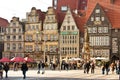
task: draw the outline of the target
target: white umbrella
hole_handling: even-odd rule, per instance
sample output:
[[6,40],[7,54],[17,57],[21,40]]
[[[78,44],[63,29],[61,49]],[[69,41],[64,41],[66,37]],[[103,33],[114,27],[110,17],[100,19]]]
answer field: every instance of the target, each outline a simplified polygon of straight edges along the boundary
[[100,57],[98,57],[94,59],[98,60],[106,60],[108,58]]

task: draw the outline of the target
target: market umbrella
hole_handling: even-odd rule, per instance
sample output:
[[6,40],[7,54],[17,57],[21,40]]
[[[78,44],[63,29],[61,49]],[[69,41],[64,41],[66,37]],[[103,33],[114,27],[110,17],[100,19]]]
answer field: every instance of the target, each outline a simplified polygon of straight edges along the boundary
[[20,57],[15,57],[11,59],[11,62],[24,62],[25,61],[24,58]]
[[0,58],[0,62],[10,62],[10,59],[9,59],[5,57],[4,56],[1,60]]
[[29,58],[30,57],[26,57],[23,59],[27,62],[33,62],[33,59]]

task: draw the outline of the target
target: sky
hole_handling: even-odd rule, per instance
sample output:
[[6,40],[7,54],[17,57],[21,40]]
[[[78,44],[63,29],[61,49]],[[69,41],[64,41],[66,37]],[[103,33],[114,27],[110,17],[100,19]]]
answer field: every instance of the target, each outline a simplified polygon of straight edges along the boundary
[[36,7],[36,9],[41,9],[43,11],[47,11],[48,7],[52,6],[52,0],[1,0],[0,3],[0,17],[7,19],[9,22],[11,20],[13,16],[18,17],[19,17],[20,21],[22,19],[24,19],[26,18],[26,12],[30,12],[32,7]]

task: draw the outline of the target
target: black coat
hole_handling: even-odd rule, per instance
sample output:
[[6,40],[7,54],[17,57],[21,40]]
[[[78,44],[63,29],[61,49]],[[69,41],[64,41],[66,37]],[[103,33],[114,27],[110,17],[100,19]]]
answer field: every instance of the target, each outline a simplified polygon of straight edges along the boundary
[[28,69],[27,64],[25,63],[23,63],[21,69],[23,71],[27,71]]
[[10,70],[9,69],[9,65],[7,64],[5,64],[3,69],[6,71]]

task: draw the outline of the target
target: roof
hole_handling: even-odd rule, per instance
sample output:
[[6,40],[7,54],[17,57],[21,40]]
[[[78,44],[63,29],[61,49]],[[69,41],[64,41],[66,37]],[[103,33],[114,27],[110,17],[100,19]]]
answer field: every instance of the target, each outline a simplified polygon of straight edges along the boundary
[[[80,31],[80,32],[84,32],[84,30],[83,26],[85,22],[84,19],[85,21],[84,17],[80,17],[80,16],[72,12],[72,15],[75,21],[77,26]],[[58,12],[57,14],[57,18],[59,25],[59,30],[65,17],[66,13],[62,12]]]
[[3,27],[7,27],[9,23],[8,20],[5,19],[0,17],[0,26]]
[[101,6],[109,20],[111,22],[112,28],[120,28],[120,5],[119,7],[120,3],[120,0],[114,0],[114,2],[113,3],[109,2],[112,0],[102,0],[104,1],[98,0],[89,0],[88,2],[86,16],[85,20],[87,21],[95,7],[98,2],[100,6]]

